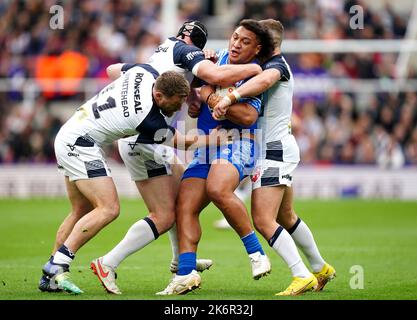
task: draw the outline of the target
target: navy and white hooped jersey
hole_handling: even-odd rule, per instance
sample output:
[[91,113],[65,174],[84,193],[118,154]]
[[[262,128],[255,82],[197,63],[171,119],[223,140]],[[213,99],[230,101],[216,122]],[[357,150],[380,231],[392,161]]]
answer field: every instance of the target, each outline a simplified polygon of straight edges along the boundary
[[294,137],[291,132],[292,97],[293,97],[294,80],[290,67],[283,56],[279,54],[274,56],[262,65],[263,70],[276,68],[281,74],[281,79],[277,81],[274,85],[263,94],[263,99],[262,108],[258,120],[258,129],[262,129],[262,140],[261,142],[262,158],[279,161],[290,162],[299,162],[300,158],[299,153],[299,149]]
[[[139,134],[142,139],[154,143],[161,143],[165,141],[166,137],[155,137],[155,133],[160,129],[166,129],[166,134],[172,130],[166,122],[158,107],[154,105],[152,95],[152,88],[158,75],[157,71],[148,65],[136,65],[128,70],[127,72],[104,88],[96,95],[90,99],[78,109],[76,113],[66,122],[62,128],[66,141],[75,145],[86,146],[93,144],[100,146],[110,143],[118,139]],[[160,133],[165,130],[157,132]]]

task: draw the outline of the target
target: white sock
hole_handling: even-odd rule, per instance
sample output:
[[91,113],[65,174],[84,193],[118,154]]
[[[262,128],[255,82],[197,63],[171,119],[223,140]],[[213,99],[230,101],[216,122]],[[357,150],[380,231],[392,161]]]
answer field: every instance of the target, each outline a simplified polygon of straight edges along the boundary
[[103,264],[110,266],[114,269],[126,258],[133,253],[141,249],[147,245],[151,242],[156,239],[153,229],[147,221],[143,219],[138,221],[130,227],[125,236],[112,250],[103,257]]
[[174,261],[178,261],[179,252],[178,241],[176,224],[174,224],[170,230],[168,232],[169,237],[171,245],[172,253],[172,260]]
[[63,264],[70,265],[73,260],[72,258],[58,251],[54,254],[53,263],[59,264]]
[[319,272],[323,267],[325,263],[324,259],[321,256],[318,249],[311,231],[307,225],[301,220],[300,220],[299,224],[291,234],[291,236],[296,244],[304,254],[308,260],[312,268],[313,272]]
[[293,277],[297,277],[306,278],[310,276],[310,272],[309,271],[302,260],[294,241],[286,230],[280,226],[277,230],[273,237],[281,230],[278,236],[273,243],[272,247],[281,257],[286,263],[290,269]]

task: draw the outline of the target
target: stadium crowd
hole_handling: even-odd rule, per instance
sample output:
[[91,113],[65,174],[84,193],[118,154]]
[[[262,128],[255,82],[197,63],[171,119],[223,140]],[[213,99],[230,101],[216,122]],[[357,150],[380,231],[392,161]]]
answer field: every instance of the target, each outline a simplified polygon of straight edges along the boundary
[[[161,39],[162,29],[160,18],[161,0],[135,1],[100,1],[96,0],[52,1],[25,1],[11,0],[0,2],[0,44],[3,49],[0,53],[0,81],[7,79],[11,87],[7,89],[1,84],[0,101],[0,163],[43,162],[54,162],[53,140],[62,123],[60,118],[49,109],[59,107],[58,101],[74,101],[75,108],[84,97],[79,96],[82,83],[61,84],[59,80],[65,78],[106,78],[105,69],[110,64],[122,61],[146,61]],[[334,91],[317,94],[296,94],[293,102],[294,118],[293,129],[300,147],[303,164],[376,164],[386,168],[396,168],[417,163],[417,92],[360,94]],[[271,1],[250,0],[237,1],[241,12],[233,17],[262,19],[271,18],[279,19],[285,27],[285,39],[401,39],[405,35],[408,17],[396,11],[388,4],[377,9],[368,7],[365,1],[344,0],[318,1],[282,0]],[[287,56],[296,78],[307,77],[319,77],[362,79],[395,79],[395,54],[325,54],[309,53]],[[191,18],[206,21],[210,33],[210,18],[214,1],[180,1],[180,20]],[[364,8],[364,29],[352,30],[349,25],[349,8],[358,3]],[[63,29],[50,29],[50,7],[61,3],[65,13]],[[21,88],[25,78],[35,78],[42,91],[29,99]],[[417,78],[415,70],[410,69],[408,78]],[[42,81],[46,78],[54,79],[53,83]],[[61,86],[59,92],[54,86]],[[238,21],[230,21],[231,26]]]

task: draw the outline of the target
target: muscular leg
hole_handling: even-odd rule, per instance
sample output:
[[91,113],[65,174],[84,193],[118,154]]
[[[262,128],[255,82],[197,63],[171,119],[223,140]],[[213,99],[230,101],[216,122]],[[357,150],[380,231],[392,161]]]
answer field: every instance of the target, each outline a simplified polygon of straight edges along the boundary
[[103,256],[102,263],[114,269],[118,267],[120,263],[130,255],[146,246],[161,235],[171,228],[174,222],[175,216],[175,198],[177,193],[176,182],[173,177],[165,175],[135,182],[138,189],[149,211],[147,217],[136,222],[131,226],[122,240],[109,252]]
[[201,237],[201,228],[199,220],[199,213],[210,203],[206,191],[206,180],[198,178],[189,178],[181,181],[176,207],[176,215],[177,233],[179,241],[179,250],[180,254],[186,252],[196,252],[197,250],[198,243]]
[[163,234],[172,227],[175,219],[175,201],[178,190],[177,182],[174,177],[165,175],[163,176],[153,178],[142,181],[135,181],[136,185],[149,211],[148,217],[154,222],[159,234]]
[[234,190],[239,186],[239,173],[235,167],[231,163],[219,158],[212,165],[207,180],[207,193],[210,199],[222,212],[229,223],[239,235],[241,238],[252,232],[253,230],[246,208],[243,202],[234,194]]
[[253,190],[252,195],[252,215],[255,227],[263,236],[267,240],[269,244],[282,258],[286,262],[292,273],[293,277],[307,278],[312,276],[304,264],[298,252],[294,241],[285,229],[276,222],[277,216],[285,191],[286,186],[275,186],[273,187],[263,187]]
[[[120,208],[117,192],[112,178],[108,177],[98,177],[91,179],[79,180],[75,181],[75,186],[78,190],[93,205],[94,209],[86,214],[80,219],[76,223],[68,237],[64,243],[65,246],[74,253],[82,246],[92,238],[103,228],[109,223],[118,217]],[[69,196],[73,207],[78,205],[78,199],[76,199],[70,194]]]
[[[169,229],[168,233],[170,241],[172,252],[172,259],[170,268],[171,272],[175,273],[177,269],[178,264],[179,248],[177,232],[177,228],[175,222],[174,222],[173,226]],[[181,179],[183,175],[185,170],[184,166],[179,159],[175,156],[173,165],[172,163],[171,166],[172,174],[175,187],[174,210],[174,221],[175,219],[175,206],[177,197],[181,182]]]
[[199,287],[201,282],[201,278],[196,271],[197,269],[196,254],[198,243],[201,237],[201,227],[199,221],[199,213],[208,205],[209,201],[206,192],[206,180],[202,178],[191,177],[181,181],[176,207],[176,216],[177,232],[179,243],[178,271],[166,288],[162,291],[157,293],[157,295],[163,295],[182,294]]
[[[51,258],[46,262],[43,268],[43,274],[40,279],[38,288],[42,291],[53,292],[58,292],[63,289],[67,290],[70,288],[72,292],[78,293],[82,292],[79,288],[74,285],[69,287],[67,285],[58,288],[55,281],[55,277],[58,273],[62,273],[69,270],[65,265],[69,265],[73,257],[68,257],[61,252],[57,252],[59,248],[61,248],[73,230],[77,222],[86,214],[93,209],[93,207],[89,200],[79,191],[74,182],[69,181],[69,177],[65,177],[65,182],[68,194],[72,207],[70,214],[66,217],[58,229],[53,249],[51,254]],[[60,263],[60,266],[54,265],[53,262],[56,258],[56,254],[58,257],[56,263]]]
[[298,218],[298,217],[295,212],[293,206],[293,188],[291,187],[286,187],[283,193],[282,203],[279,209],[277,218],[277,222],[281,225],[286,229],[288,230],[297,222]]
[[257,236],[252,227],[245,205],[234,193],[240,181],[239,177],[239,173],[235,166],[223,159],[218,159],[211,166],[207,180],[207,192],[210,199],[221,211],[230,224],[238,234],[242,241],[249,257],[252,269],[252,277],[256,280],[270,273],[271,265],[268,257],[266,256]]
[[319,272],[325,264],[324,260],[321,256],[312,233],[307,225],[302,220],[297,217],[293,207],[293,187],[287,187],[284,194],[283,201],[278,214],[278,222],[288,231],[298,247],[299,247],[308,260],[314,272]]
[[76,187],[74,182],[70,182],[68,177],[65,177],[65,182],[67,190],[68,195],[72,206],[71,212],[69,214],[64,220],[58,229],[56,236],[54,247],[52,251],[51,255],[54,255],[57,250],[66,240],[73,229],[75,224],[86,214],[92,210],[93,210],[93,207],[89,201]]
[[[108,177],[97,177],[97,178],[82,180],[71,182],[66,178],[68,194],[71,204],[73,208],[78,208],[86,206],[86,198],[94,209],[84,215],[74,223],[71,231],[68,226],[73,223],[74,219],[69,219],[61,229],[60,236],[67,238],[54,254],[53,259],[49,261],[44,265],[43,270],[44,276],[42,276],[39,285],[40,290],[45,291],[57,291],[56,283],[58,288],[73,293],[78,294],[84,292],[69,280],[69,267],[77,250],[93,237],[105,226],[117,217],[119,213],[119,202],[117,194],[112,178]],[[68,237],[65,236],[70,231]]]
[[281,205],[285,187],[281,186],[277,186],[275,187],[264,187],[258,188],[252,191],[251,206],[251,212],[255,228],[268,241],[273,236],[279,225],[276,221],[278,212]]

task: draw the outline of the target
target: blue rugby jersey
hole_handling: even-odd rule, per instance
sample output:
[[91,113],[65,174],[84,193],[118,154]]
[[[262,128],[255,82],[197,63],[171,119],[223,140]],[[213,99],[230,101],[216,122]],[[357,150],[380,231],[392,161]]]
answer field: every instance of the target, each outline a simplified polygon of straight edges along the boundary
[[[237,128],[240,132],[243,129],[250,129],[250,132],[253,133],[257,127],[256,123],[249,127],[244,127],[234,123],[228,120],[217,121],[213,118],[208,106],[206,103],[202,103],[201,107],[201,111],[197,121],[197,128],[203,131],[207,134],[209,134],[209,130],[215,128],[220,125],[224,128],[229,129]],[[239,102],[248,104],[255,108],[259,114],[261,107],[261,95],[255,97],[251,97],[243,98],[239,99]],[[224,49],[218,53],[219,57],[217,63],[219,65],[223,65],[228,64],[229,57],[228,50]],[[239,87],[250,78],[235,83],[235,87]]]

